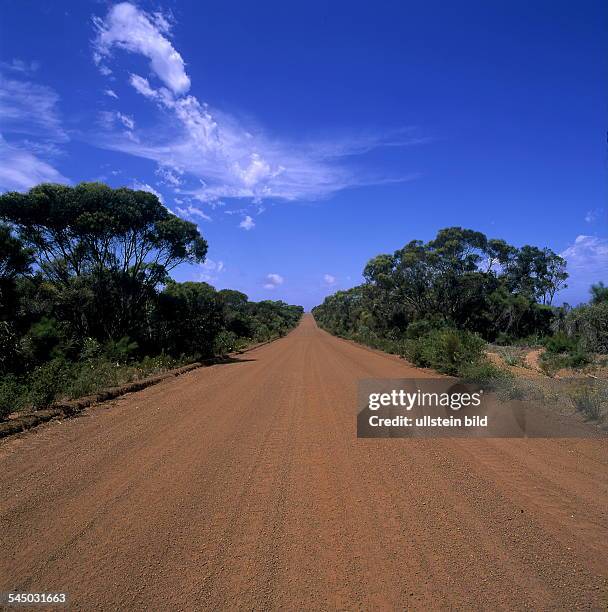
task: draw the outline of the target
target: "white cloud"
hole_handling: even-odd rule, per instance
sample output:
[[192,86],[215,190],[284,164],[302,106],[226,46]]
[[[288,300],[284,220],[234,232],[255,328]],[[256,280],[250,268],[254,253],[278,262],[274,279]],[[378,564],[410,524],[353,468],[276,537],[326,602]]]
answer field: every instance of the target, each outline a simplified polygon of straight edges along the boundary
[[23,60],[19,58],[14,58],[9,62],[0,62],[0,66],[5,69],[18,73],[26,74],[30,74],[37,71],[40,67],[40,63],[34,60],[30,61]]
[[111,89],[106,89],[105,91],[104,89],[104,94],[111,98],[118,99],[118,95]]
[[120,112],[117,112],[116,115],[117,118],[127,129],[132,130],[135,128],[135,123],[132,117],[131,117]]
[[155,173],[159,178],[161,182],[165,184],[176,188],[181,186],[182,182],[181,175],[183,173],[167,167],[158,166]]
[[185,208],[177,207],[177,210],[181,217],[192,220],[196,217],[200,218],[207,221],[211,221],[213,219],[199,208],[189,205]]
[[164,205],[164,199],[161,193],[148,184],[147,183],[143,183],[135,179],[132,183],[131,188],[135,190],[144,191],[154,194],[159,200]]
[[323,279],[324,283],[329,286],[331,286],[335,285],[337,281],[336,277],[330,274],[324,274]]
[[284,277],[276,273],[270,273],[266,275],[265,282],[263,285],[263,288],[271,290],[276,288],[284,283]]
[[135,128],[135,120],[130,116],[117,111],[99,111],[99,118],[101,125],[107,129],[111,129],[117,122],[124,127],[130,132]]
[[94,57],[98,65],[104,57],[110,56],[114,47],[143,55],[149,59],[151,69],[162,82],[175,94],[184,94],[190,87],[190,80],[185,71],[185,66],[181,56],[175,49],[165,35],[169,34],[169,25],[167,19],[159,13],[149,14],[139,9],[131,3],[126,2],[113,5],[105,19],[96,18],[94,22],[97,29],[97,37],[94,44],[95,52]]
[[579,235],[572,244],[560,254],[568,261],[568,268],[584,268],[602,266],[604,272],[608,271],[608,239],[594,236],[583,235]]
[[207,258],[201,266],[206,270],[211,271],[222,272],[225,267],[223,261],[215,261],[211,259]]
[[588,223],[594,223],[602,217],[604,212],[602,208],[597,208],[588,211],[585,216],[585,221]]
[[243,220],[239,223],[239,228],[241,228],[247,231],[253,229],[256,225],[251,216],[247,215],[246,215]]
[[24,191],[42,182],[69,183],[68,179],[48,163],[40,159],[28,151],[7,143],[5,139],[0,134],[0,191],[14,190],[19,191]]
[[410,175],[387,179],[351,169],[338,163],[346,157],[367,152],[380,146],[401,146],[418,143],[424,139],[405,138],[401,132],[387,136],[364,135],[353,138],[339,138],[335,142],[303,143],[280,141],[242,123],[233,117],[201,102],[194,95],[185,95],[191,84],[183,60],[166,37],[170,25],[162,15],[146,13],[127,2],[112,7],[105,19],[95,19],[98,35],[95,44],[96,60],[99,64],[116,47],[147,57],[152,61],[152,73],[164,84],[158,87],[140,75],[130,74],[129,81],[133,88],[146,99],[153,101],[166,117],[159,128],[147,134],[137,133],[137,139],[128,134],[109,133],[95,136],[100,146],[152,160],[165,167],[177,169],[202,181],[201,186],[184,190],[190,196],[205,202],[212,202],[224,198],[251,198],[255,204],[266,198],[289,200],[308,200],[322,198],[347,187],[410,180],[417,177]]
[[588,292],[590,285],[599,281],[608,281],[608,238],[585,235],[579,235],[574,242],[560,254],[567,262],[567,270],[570,276],[568,280],[568,289],[560,292],[560,298],[567,300],[577,301],[588,298]]
[[144,96],[155,100],[158,96],[158,92],[151,87],[147,79],[135,74],[130,74],[130,83],[137,92]]
[[55,91],[48,87],[27,81],[21,81],[5,78],[0,75],[0,113],[3,131],[30,136],[34,136],[58,142],[65,142],[69,139],[62,126],[57,107],[59,96]]
[[199,273],[198,278],[201,281],[207,282],[209,283],[216,282],[221,274],[225,271],[225,266],[223,261],[216,261],[208,258],[201,265],[203,272]]

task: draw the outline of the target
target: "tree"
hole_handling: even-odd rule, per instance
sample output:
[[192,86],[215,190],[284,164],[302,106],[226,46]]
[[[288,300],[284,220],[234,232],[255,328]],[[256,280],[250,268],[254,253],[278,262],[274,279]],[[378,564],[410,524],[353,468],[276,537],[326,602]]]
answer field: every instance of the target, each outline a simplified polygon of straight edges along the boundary
[[605,302],[608,302],[608,286],[607,288],[601,280],[599,283],[592,285],[590,289],[591,297],[591,304],[597,304]]
[[206,357],[212,356],[215,337],[224,326],[223,306],[218,293],[211,285],[203,282],[188,282],[180,283],[170,281],[160,295],[155,316],[155,327],[158,344],[177,357],[182,354]]
[[125,188],[113,189],[101,183],[82,183],[74,187],[54,184],[42,184],[33,188],[27,193],[9,192],[0,196],[0,218],[16,225],[24,242],[36,251],[42,268],[55,280],[62,282],[73,276],[78,276],[102,269],[128,274],[135,278],[143,272],[155,284],[162,280],[165,274],[181,263],[203,261],[207,251],[207,243],[200,235],[195,224],[178,218],[162,205],[156,195],[143,191],[137,191]]
[[445,325],[478,332],[491,341],[501,334],[516,335],[547,332],[553,311],[549,306],[558,290],[564,287],[567,276],[565,260],[547,248],[541,249],[528,245],[518,249],[499,239],[489,239],[482,233],[460,227],[449,227],[439,231],[434,239],[426,243],[414,239],[392,255],[384,254],[370,259],[363,272],[365,284],[360,287],[328,297],[314,312],[320,323],[336,334],[356,337],[365,329],[380,338],[402,339],[406,336],[408,327],[421,321],[433,326]]
[[30,272],[33,261],[32,252],[26,248],[22,241],[14,235],[9,226],[5,224],[0,224],[0,320],[12,319],[14,315],[16,296],[16,279]]
[[84,334],[95,328],[101,329],[106,337],[120,337],[139,325],[148,301],[158,285],[166,280],[169,272],[179,264],[204,261],[208,245],[200,235],[196,225],[178,218],[162,205],[154,194],[125,188],[113,189],[101,183],[82,183],[74,187],[54,184],[42,184],[25,193],[9,192],[0,196],[0,218],[14,225],[24,243],[35,252],[39,269],[43,276],[60,288],[60,301],[79,291],[92,295],[94,306],[83,321],[73,322]]

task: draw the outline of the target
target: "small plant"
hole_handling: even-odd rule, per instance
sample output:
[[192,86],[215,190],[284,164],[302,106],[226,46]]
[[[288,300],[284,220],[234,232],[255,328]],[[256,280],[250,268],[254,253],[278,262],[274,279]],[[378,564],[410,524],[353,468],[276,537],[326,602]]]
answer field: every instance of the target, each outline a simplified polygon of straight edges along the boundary
[[516,366],[520,365],[520,360],[516,353],[509,351],[503,355],[503,358],[505,362],[508,366]]
[[117,363],[127,363],[138,349],[138,343],[131,340],[128,336],[124,336],[117,341],[113,340],[108,341],[104,348],[104,355],[109,359]]
[[587,419],[599,422],[603,422],[606,416],[606,410],[608,407],[608,395],[605,390],[590,385],[586,385],[577,388],[570,393],[570,397],[575,408],[584,415]]
[[214,355],[223,356],[233,351],[237,348],[237,336],[233,331],[223,330],[216,335],[214,342]]
[[469,364],[462,367],[459,374],[463,382],[476,384],[488,390],[492,390],[497,388],[514,377],[508,372],[487,361],[483,361],[473,364]]

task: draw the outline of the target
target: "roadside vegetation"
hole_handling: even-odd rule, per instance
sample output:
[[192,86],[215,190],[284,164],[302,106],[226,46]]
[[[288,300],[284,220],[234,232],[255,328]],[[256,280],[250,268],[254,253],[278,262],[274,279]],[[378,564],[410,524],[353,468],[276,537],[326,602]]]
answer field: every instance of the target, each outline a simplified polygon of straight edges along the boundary
[[297,324],[304,309],[277,301],[251,302],[241,291],[219,290],[204,282],[176,282],[169,275],[178,265],[203,263],[208,248],[196,225],[171,214],[152,193],[123,188],[115,190],[101,183],[83,183],[73,187],[44,183],[25,193],[8,192],[0,196],[0,420],[15,410],[45,408],[59,398],[79,397],[198,360],[222,356],[253,343],[263,342],[283,335]]
[[[579,373],[602,367],[608,352],[608,289],[602,283],[592,286],[590,302],[576,307],[552,305],[558,291],[566,286],[568,276],[565,260],[549,249],[528,245],[517,248],[499,239],[491,239],[479,232],[452,226],[439,231],[435,239],[425,243],[415,239],[393,254],[382,254],[370,260],[363,271],[364,283],[346,291],[338,291],[312,310],[317,323],[331,333],[404,357],[416,365],[429,368],[487,386],[508,388],[516,396],[524,392],[513,383],[514,370],[531,367],[526,354],[534,349],[538,355],[538,369],[543,375],[553,376],[566,367]],[[588,400],[571,400],[585,415],[594,414],[595,408],[580,409]],[[488,347],[498,356],[496,360],[488,359]]]

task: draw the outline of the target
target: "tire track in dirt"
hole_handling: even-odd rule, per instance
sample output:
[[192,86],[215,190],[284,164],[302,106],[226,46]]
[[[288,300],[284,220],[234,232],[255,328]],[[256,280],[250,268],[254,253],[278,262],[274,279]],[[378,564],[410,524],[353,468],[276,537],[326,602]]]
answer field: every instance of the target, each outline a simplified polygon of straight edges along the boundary
[[4,555],[0,559],[0,591],[18,586],[39,591],[67,590],[73,609],[449,609],[605,609],[608,571],[606,508],[608,504],[608,454],[605,440],[461,440],[357,439],[355,414],[357,379],[430,376],[399,359],[329,336],[309,316],[286,338],[247,353],[241,361],[200,369],[115,401],[111,406],[87,409],[81,417],[46,426],[0,443],[0,525]]

